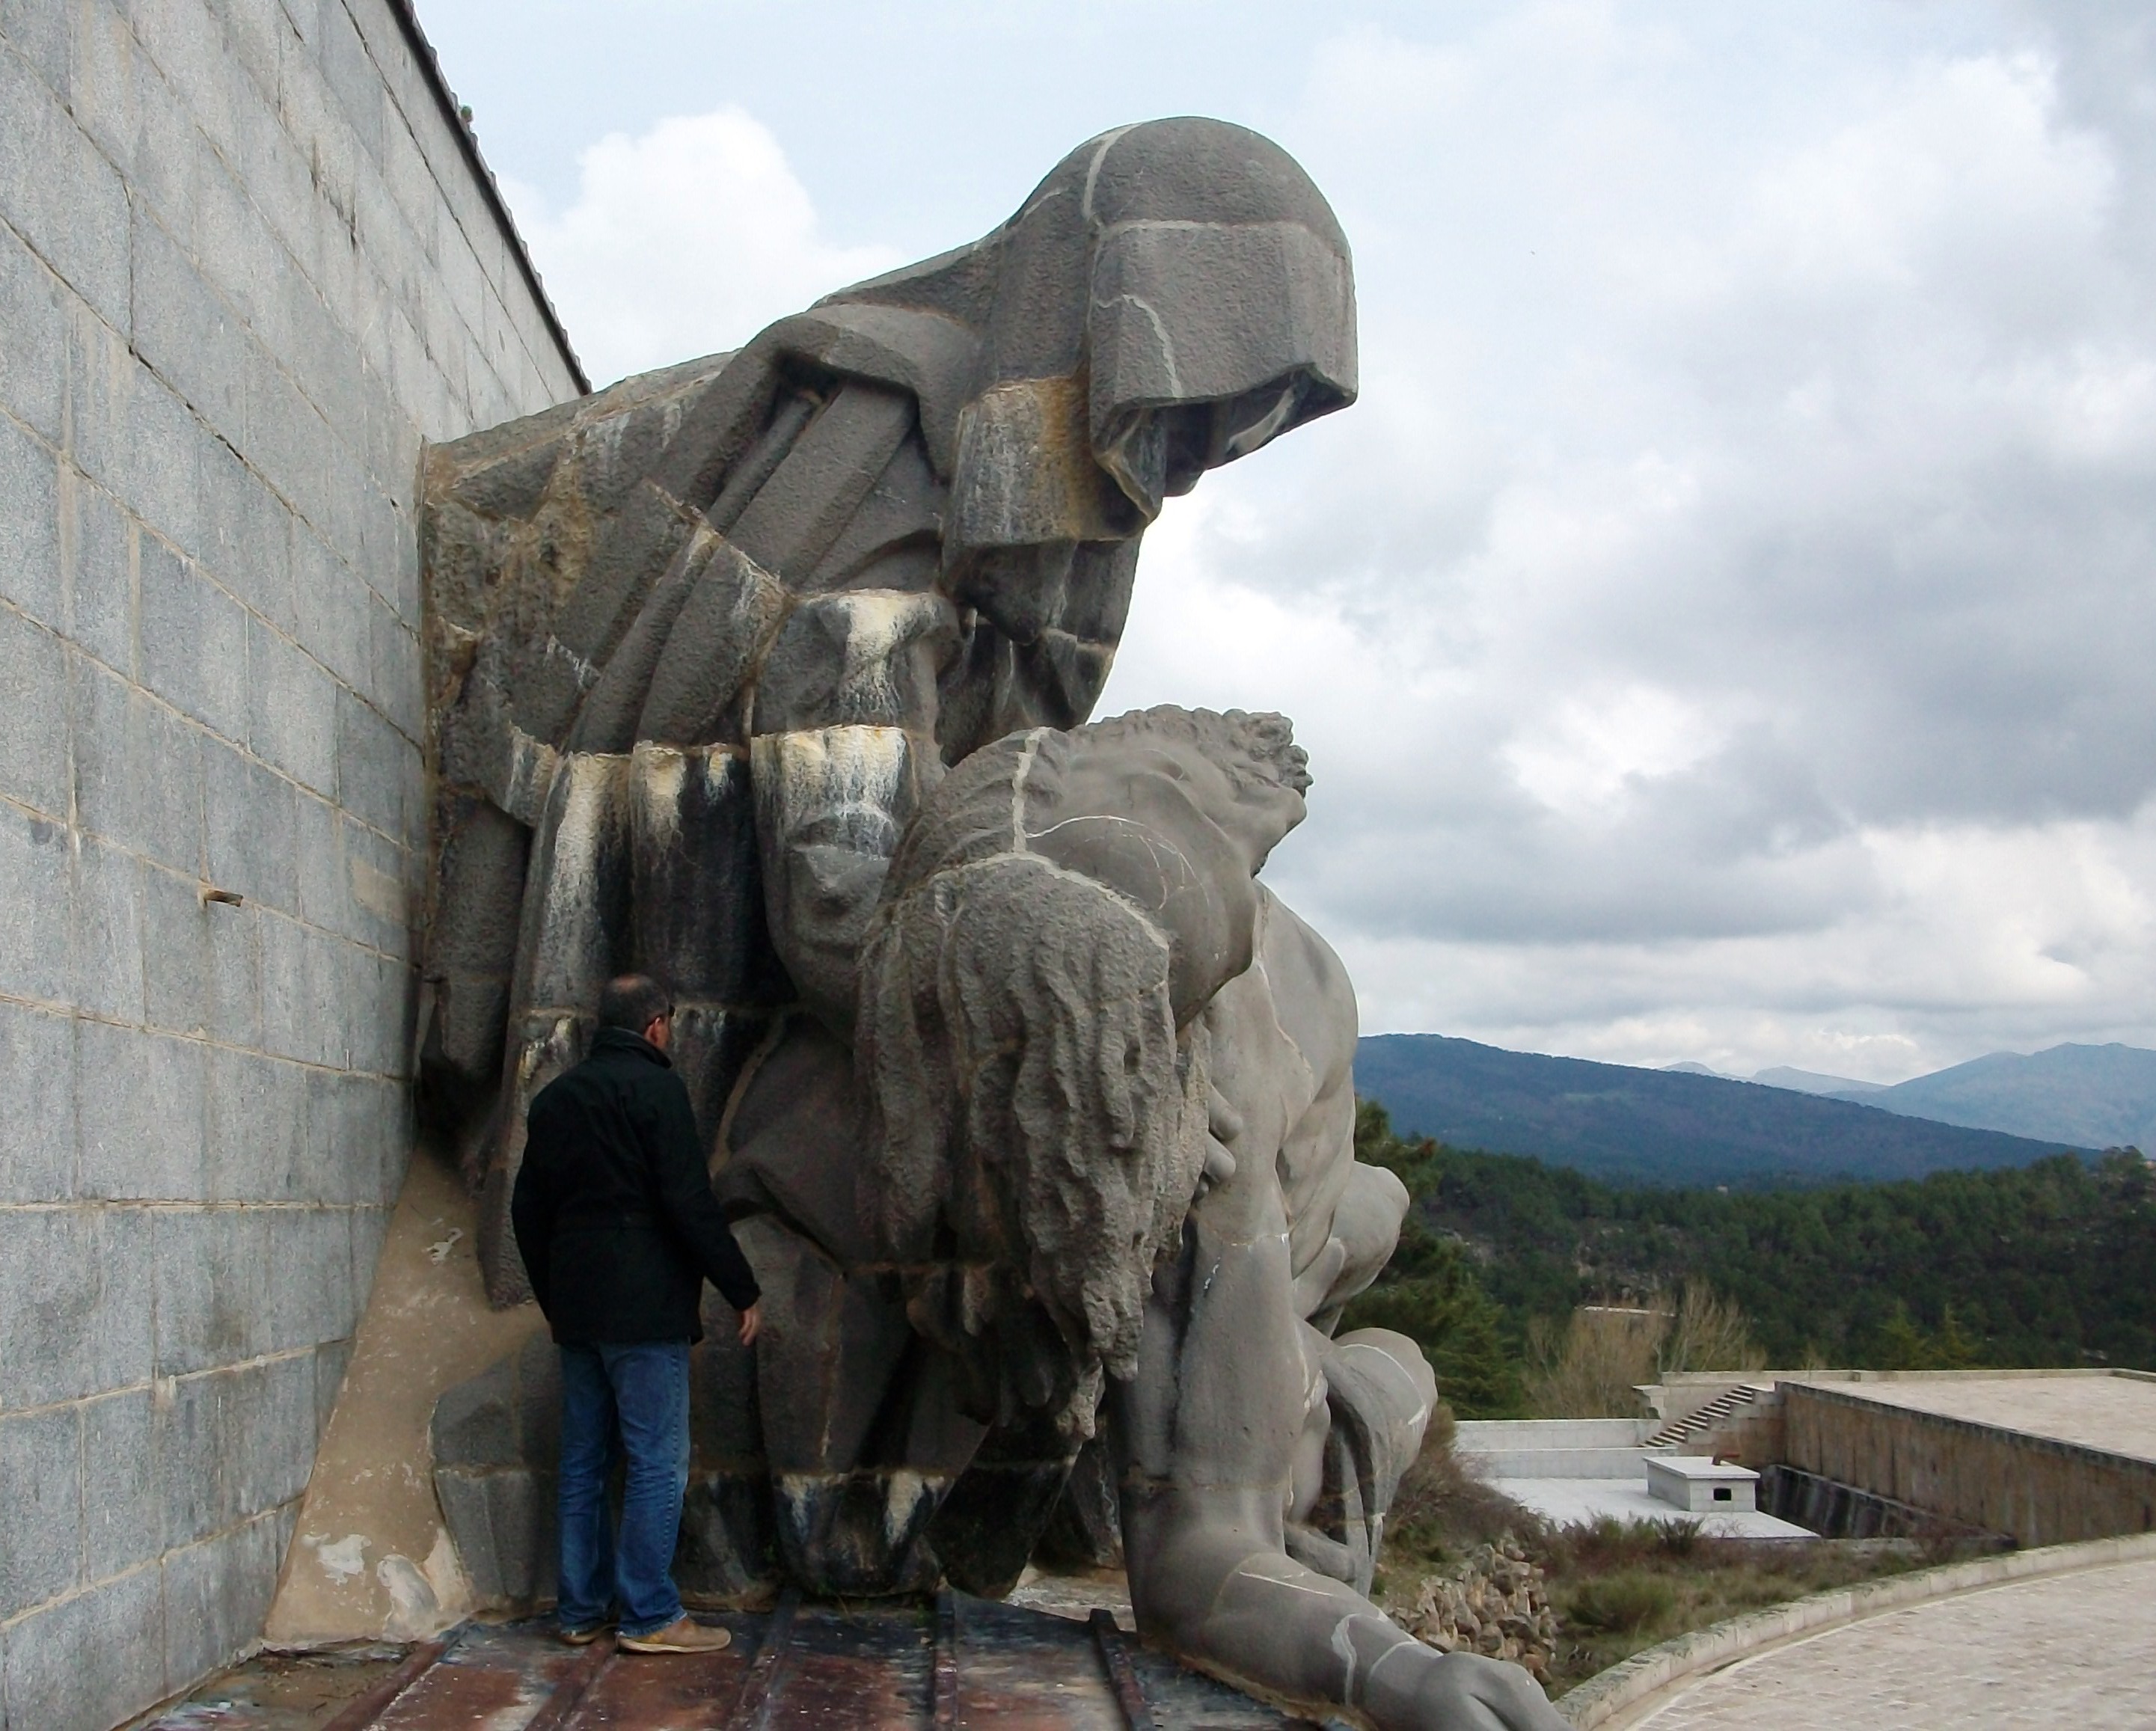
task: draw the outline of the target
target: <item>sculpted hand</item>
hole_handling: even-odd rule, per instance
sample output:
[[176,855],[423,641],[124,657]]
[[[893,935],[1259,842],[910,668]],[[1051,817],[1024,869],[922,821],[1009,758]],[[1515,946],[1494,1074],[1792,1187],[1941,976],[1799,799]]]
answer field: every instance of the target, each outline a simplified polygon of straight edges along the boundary
[[1529,1673],[1522,1667],[1469,1654],[1455,1653],[1440,1657],[1434,1663],[1399,1666],[1396,1680],[1382,1664],[1371,1675],[1363,1705],[1373,1722],[1389,1731],[1569,1731],[1568,1722],[1555,1710]]
[[740,1343],[744,1347],[752,1345],[758,1336],[761,1326],[760,1303],[752,1305],[738,1315],[738,1337]]

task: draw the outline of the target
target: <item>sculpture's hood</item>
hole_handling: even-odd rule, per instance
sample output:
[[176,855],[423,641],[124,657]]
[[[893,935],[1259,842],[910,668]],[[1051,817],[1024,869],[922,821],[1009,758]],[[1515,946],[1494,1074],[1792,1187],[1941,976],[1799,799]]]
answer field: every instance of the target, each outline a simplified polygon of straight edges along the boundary
[[1334,214],[1306,172],[1279,146],[1249,130],[1213,120],[1179,117],[1125,127],[1090,141],[1059,163],[1006,224],[973,245],[835,293],[806,316],[851,323],[884,308],[929,315],[970,337],[963,383],[948,366],[923,401],[925,421],[940,407],[955,422],[951,537],[957,548],[1122,539],[1142,531],[1167,495],[1187,491],[1202,473],[1254,450],[1286,430],[1353,402],[1357,386],[1354,300],[1350,252]]

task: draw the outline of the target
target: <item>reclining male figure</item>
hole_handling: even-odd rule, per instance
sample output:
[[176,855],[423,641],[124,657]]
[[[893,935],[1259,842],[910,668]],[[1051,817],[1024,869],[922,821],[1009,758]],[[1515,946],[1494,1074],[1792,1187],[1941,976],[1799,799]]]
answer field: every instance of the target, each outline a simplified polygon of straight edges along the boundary
[[1127,1566],[1141,1633],[1214,1673],[1320,1717],[1343,1711],[1385,1731],[1551,1730],[1563,1723],[1520,1667],[1434,1651],[1401,1631],[1365,1597],[1392,1488],[1419,1445],[1435,1382],[1412,1340],[1375,1328],[1332,1338],[1342,1306],[1383,1266],[1408,1200],[1396,1178],[1353,1159],[1354,1001],[1342,965],[1322,940],[1254,880],[1270,849],[1303,815],[1304,758],[1283,718],[1157,710],[1073,730],[1034,729],[978,752],[946,777],[900,846],[864,957],[856,1025],[860,1071],[876,1106],[864,1180],[863,1220],[906,1275],[910,1320],[957,1361],[959,1397],[989,1436],[1055,1428],[1072,1452],[1103,1410],[1117,1463]]

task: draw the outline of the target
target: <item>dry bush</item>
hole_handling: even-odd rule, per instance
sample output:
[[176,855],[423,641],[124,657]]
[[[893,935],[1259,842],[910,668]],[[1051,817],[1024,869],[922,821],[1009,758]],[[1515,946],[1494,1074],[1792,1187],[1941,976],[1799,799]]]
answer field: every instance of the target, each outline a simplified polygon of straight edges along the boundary
[[1630,1417],[1641,1410],[1635,1386],[1652,1382],[1657,1372],[1657,1353],[1671,1319],[1665,1308],[1589,1306],[1575,1309],[1561,1337],[1541,1318],[1530,1325],[1527,1342],[1529,1365],[1524,1381],[1530,1412],[1539,1418]]
[[1751,1335],[1748,1319],[1734,1302],[1717,1294],[1705,1282],[1687,1280],[1659,1350],[1659,1369],[1664,1373],[1686,1371],[1753,1371],[1765,1368],[1766,1356]]
[[1635,1306],[1585,1305],[1575,1310],[1560,1333],[1542,1318],[1529,1323],[1525,1386],[1530,1412],[1542,1418],[1628,1417],[1640,1411],[1635,1389],[1666,1373],[1682,1371],[1750,1371],[1766,1364],[1742,1309],[1702,1281],[1687,1281],[1674,1305],[1657,1291]]

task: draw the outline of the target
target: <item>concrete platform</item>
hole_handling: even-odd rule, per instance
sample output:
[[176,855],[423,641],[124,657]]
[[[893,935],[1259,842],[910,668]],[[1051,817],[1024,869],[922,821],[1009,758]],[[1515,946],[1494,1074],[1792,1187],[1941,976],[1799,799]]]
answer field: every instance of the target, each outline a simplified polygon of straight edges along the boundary
[[[2013,1374],[1853,1374],[1818,1379],[1817,1385],[1889,1405],[2156,1461],[2156,1378],[2100,1371],[2080,1373],[2053,1370]],[[1783,1380],[1802,1384],[1810,1379],[1797,1375]]]
[[1669,1523],[1697,1522],[1706,1536],[1766,1539],[1810,1539],[1816,1536],[1808,1529],[1758,1511],[1691,1515],[1648,1494],[1643,1478],[1502,1478],[1491,1481],[1496,1488],[1550,1521],[1562,1524],[1592,1522],[1604,1518]]

